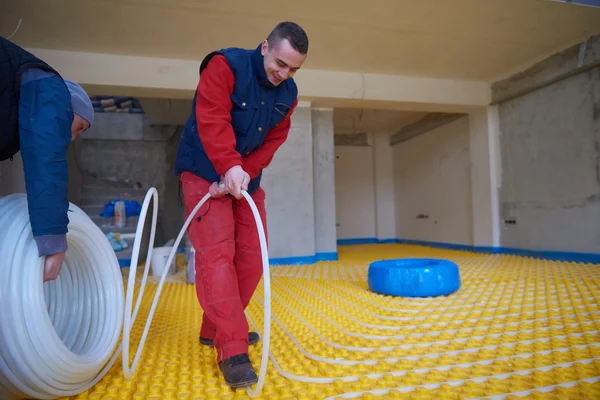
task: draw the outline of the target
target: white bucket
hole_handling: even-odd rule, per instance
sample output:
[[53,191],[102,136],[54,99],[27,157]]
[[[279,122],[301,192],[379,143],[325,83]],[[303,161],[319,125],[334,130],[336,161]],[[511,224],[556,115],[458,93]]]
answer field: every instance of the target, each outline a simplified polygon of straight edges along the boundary
[[[153,276],[162,276],[164,270],[170,254],[173,248],[172,246],[167,246],[165,247],[158,247],[153,249],[151,263],[151,270]],[[168,274],[173,274],[175,271],[175,267],[176,253],[171,263]]]

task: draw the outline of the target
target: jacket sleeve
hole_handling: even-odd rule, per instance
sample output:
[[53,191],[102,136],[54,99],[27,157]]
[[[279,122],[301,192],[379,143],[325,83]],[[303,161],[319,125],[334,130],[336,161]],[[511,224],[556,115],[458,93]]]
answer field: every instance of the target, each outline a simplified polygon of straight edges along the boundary
[[48,77],[21,82],[19,109],[19,130],[21,153],[23,164],[30,221],[40,256],[66,251],[67,247],[66,235],[68,228],[68,175],[67,152],[71,139],[71,128],[73,117],[69,92],[63,80],[55,75]]
[[231,113],[232,105],[231,96],[234,86],[234,76],[224,56],[216,55],[211,59],[202,73],[197,89],[196,106],[195,110],[199,137],[207,155],[219,175],[223,176],[231,167],[242,164],[242,157],[236,150],[236,139],[231,123]]
[[273,158],[275,153],[287,138],[291,124],[291,117],[298,103],[297,99],[296,99],[289,112],[284,119],[280,122],[278,126],[271,130],[267,135],[262,145],[243,159],[243,170],[248,173],[252,179],[258,176],[262,170],[270,164]]

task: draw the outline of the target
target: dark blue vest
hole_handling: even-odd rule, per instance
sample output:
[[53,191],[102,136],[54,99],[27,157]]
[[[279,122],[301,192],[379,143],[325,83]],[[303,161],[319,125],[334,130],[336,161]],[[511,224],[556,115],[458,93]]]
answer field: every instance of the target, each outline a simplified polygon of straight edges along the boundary
[[20,150],[19,137],[19,132],[18,113],[20,93],[20,82],[21,76],[27,68],[34,67],[50,71],[60,76],[57,72],[44,62],[25,50],[0,36],[0,147],[0,161],[10,158]]
[[[297,97],[297,88],[293,79],[288,79],[276,87],[268,81],[264,68],[259,45],[256,50],[249,50],[237,48],[224,49],[210,53],[202,62],[200,68],[200,75],[212,57],[217,54],[222,54],[226,59],[233,73],[235,81],[234,90],[231,96],[233,105],[231,113],[232,119],[231,123],[236,137],[236,150],[244,157],[261,146],[268,132],[279,124],[289,112]],[[189,171],[211,182],[219,182],[221,178],[208,158],[199,138],[195,112],[196,98],[195,94],[191,114],[185,126],[179,143],[174,170],[175,176],[184,171]],[[248,189],[248,193],[252,194],[260,185],[262,170],[257,177],[251,180]]]

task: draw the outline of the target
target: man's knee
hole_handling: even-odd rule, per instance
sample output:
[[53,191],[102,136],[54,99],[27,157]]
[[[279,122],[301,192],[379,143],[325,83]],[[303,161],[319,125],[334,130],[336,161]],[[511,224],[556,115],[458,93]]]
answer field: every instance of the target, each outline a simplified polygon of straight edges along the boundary
[[[233,237],[232,237],[216,243],[209,241],[197,241],[198,248],[196,251],[196,267],[204,267],[208,265],[217,268],[217,265],[226,265],[231,263],[235,254],[236,249]],[[194,246],[196,249],[196,246],[193,242]]]

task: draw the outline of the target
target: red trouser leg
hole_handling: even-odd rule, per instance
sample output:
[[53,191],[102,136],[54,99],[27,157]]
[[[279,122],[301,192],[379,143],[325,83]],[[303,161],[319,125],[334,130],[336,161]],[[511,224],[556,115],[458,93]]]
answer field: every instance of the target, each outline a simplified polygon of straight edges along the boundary
[[[229,196],[209,200],[197,213],[188,229],[188,234],[196,252],[196,289],[199,302],[204,312],[201,337],[214,338],[214,344],[218,354],[217,361],[239,354],[248,352],[248,326],[244,313],[244,309],[249,301],[262,273],[262,267],[259,242],[253,215],[245,199],[237,200]],[[200,200],[208,191],[210,183],[190,173],[182,173],[181,179],[186,208],[186,218]],[[253,195],[265,226],[264,193],[261,189]],[[254,251],[249,249],[256,247],[257,257]],[[238,256],[237,249],[241,249]]]
[[[234,200],[234,209],[236,248],[234,262],[237,273],[240,297],[245,310],[263,274],[262,256],[258,232],[254,215],[250,206],[246,199]],[[267,232],[265,201],[265,194],[262,188],[258,188],[251,196],[258,210],[265,234],[265,238],[268,239]]]
[[[258,232],[255,219],[250,206],[245,198],[238,200],[233,199],[233,206],[235,226],[235,239],[236,247],[234,260],[238,281],[238,287],[243,308],[247,307],[260,280],[263,272],[262,257]],[[255,193],[251,195],[260,216],[265,234],[265,238],[268,243],[268,234],[266,220],[265,195],[263,188],[259,188]],[[204,313],[201,327],[200,336],[204,338],[213,339],[216,334],[216,328],[215,324],[206,313]]]
[[[196,251],[196,287],[197,297],[207,319],[213,322],[215,328],[214,344],[217,351],[217,361],[239,354],[248,352],[248,327],[239,295],[237,275],[234,264],[235,246],[234,236],[235,232],[232,198],[226,196],[218,198],[209,199],[196,215],[188,229],[189,238]],[[182,173],[181,178],[187,216],[197,203],[208,191],[211,183],[190,173]]]

